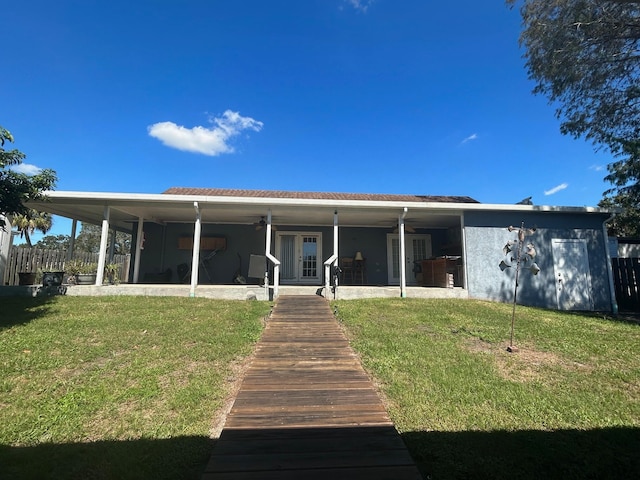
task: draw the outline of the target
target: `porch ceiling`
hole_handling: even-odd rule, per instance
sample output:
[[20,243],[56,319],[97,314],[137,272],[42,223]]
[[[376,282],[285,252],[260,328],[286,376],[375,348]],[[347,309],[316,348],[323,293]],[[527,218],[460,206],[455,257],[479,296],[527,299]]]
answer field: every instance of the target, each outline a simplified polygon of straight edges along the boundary
[[[198,201],[203,223],[214,224],[252,224],[267,216],[268,210],[272,211],[272,223],[276,226],[333,226],[333,213],[338,211],[339,226],[384,227],[391,228],[396,225],[405,205],[395,202],[312,201],[305,200],[202,197],[181,195],[105,194],[90,192],[50,192],[48,201],[29,203],[30,207],[53,214],[93,224],[101,224],[105,205],[110,207],[110,225],[116,229],[130,232],[134,223],[141,217],[148,221],[160,223],[193,223],[195,219],[194,201]],[[460,225],[461,205],[447,205],[441,209],[433,206],[409,204],[405,222],[413,227],[434,228],[446,228]]]

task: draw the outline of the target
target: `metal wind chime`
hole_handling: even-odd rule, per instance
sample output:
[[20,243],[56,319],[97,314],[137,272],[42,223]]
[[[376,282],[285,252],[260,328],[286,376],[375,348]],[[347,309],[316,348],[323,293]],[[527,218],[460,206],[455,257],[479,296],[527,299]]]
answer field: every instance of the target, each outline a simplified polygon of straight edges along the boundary
[[503,248],[503,253],[507,255],[511,254],[515,250],[515,254],[509,257],[510,264],[504,260],[498,265],[503,272],[507,269],[513,267],[515,261],[515,283],[511,324],[510,344],[506,351],[515,352],[519,349],[513,345],[514,335],[515,313],[516,308],[520,269],[522,264],[529,265],[528,269],[533,275],[537,275],[540,270],[539,266],[535,263],[536,251],[534,245],[530,243],[527,244],[525,249],[525,238],[535,232],[536,228],[525,228],[524,221],[519,228],[511,226],[507,227],[509,232],[517,231],[517,240],[509,240]]

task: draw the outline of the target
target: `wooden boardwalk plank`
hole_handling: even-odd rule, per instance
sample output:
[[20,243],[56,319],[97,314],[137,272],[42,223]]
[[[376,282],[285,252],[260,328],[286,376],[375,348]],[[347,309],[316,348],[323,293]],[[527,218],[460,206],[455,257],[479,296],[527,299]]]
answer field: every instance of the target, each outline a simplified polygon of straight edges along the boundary
[[332,314],[326,300],[319,296],[297,297],[280,296],[257,348],[255,356],[247,372],[203,476],[205,480],[274,479],[371,479],[417,480],[421,477],[374,388]]

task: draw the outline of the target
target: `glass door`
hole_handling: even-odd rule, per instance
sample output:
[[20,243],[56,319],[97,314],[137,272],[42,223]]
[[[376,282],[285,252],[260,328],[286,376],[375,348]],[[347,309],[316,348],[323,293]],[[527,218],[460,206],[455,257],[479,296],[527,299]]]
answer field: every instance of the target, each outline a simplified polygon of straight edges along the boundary
[[[431,235],[425,234],[405,234],[405,257],[406,285],[415,285],[418,283],[416,277],[416,262],[432,257]],[[395,234],[387,234],[388,280],[389,284],[400,284],[400,242],[399,235]]]
[[299,232],[277,232],[276,237],[276,251],[281,262],[281,283],[286,284],[320,284],[322,279],[322,261],[321,234],[316,232],[307,233]]

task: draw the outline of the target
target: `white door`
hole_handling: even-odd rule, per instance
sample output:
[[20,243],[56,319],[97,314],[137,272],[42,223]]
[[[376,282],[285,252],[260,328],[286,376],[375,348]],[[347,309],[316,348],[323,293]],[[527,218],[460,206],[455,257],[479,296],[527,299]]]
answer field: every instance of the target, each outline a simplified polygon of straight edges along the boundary
[[311,232],[312,233],[294,232],[276,232],[276,251],[281,262],[280,273],[280,281],[284,284],[320,284],[322,279],[322,263],[321,259],[322,247],[322,238],[321,233]]
[[554,264],[555,283],[558,309],[563,310],[593,310],[593,301],[591,295],[591,283],[586,240],[580,239],[552,239],[552,245]]
[[[414,269],[415,263],[431,257],[432,253],[431,236],[423,234],[405,234],[405,253],[406,285],[417,285],[417,281]],[[400,244],[399,235],[395,234],[387,234],[387,241],[388,280],[389,284],[400,284]]]

